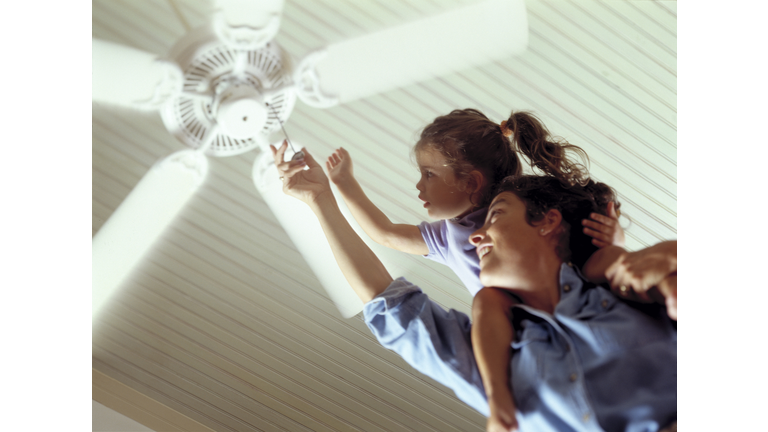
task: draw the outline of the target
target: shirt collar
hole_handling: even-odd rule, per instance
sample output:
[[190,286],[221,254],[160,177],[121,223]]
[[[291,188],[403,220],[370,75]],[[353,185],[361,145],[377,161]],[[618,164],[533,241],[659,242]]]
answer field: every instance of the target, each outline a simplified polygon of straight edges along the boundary
[[481,227],[485,223],[485,218],[488,210],[487,206],[459,218],[453,218],[449,219],[450,222],[458,224],[466,227],[473,228],[477,228]]

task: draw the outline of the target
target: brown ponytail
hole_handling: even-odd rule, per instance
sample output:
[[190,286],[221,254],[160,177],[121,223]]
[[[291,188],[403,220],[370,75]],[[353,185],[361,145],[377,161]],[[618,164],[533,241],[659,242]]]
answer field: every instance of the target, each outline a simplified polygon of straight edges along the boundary
[[424,128],[414,148],[414,153],[429,149],[437,151],[445,157],[448,166],[452,167],[457,178],[465,178],[473,170],[481,171],[488,183],[476,200],[478,207],[485,207],[490,204],[493,189],[506,177],[523,175],[523,171],[518,152],[527,156],[532,166],[568,184],[582,184],[587,177],[586,168],[568,158],[566,153],[569,149],[582,156],[583,160],[588,160],[585,152],[577,146],[552,138],[547,130],[535,116],[526,112],[513,112],[506,125],[512,136],[508,138],[498,123],[492,121],[480,111],[471,109],[455,110],[446,115],[440,116]]
[[557,178],[567,184],[573,184],[585,185],[588,179],[588,174],[585,166],[568,157],[567,151],[572,151],[588,163],[588,157],[585,151],[579,147],[571,144],[563,139],[552,136],[548,130],[536,116],[529,112],[521,111],[512,113],[506,123],[506,127],[513,132],[513,142],[519,151],[526,155],[532,168],[537,168],[545,173]]

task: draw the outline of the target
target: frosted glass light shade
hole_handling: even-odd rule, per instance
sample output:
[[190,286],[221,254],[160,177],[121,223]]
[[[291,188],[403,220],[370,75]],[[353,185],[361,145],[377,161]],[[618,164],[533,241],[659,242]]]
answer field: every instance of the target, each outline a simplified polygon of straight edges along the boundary
[[[257,189],[311,269],[315,274],[340,313],[345,318],[350,318],[362,311],[363,304],[344,276],[335,260],[333,253],[317,218],[307,205],[296,198],[286,195],[282,190],[282,185],[270,151],[264,151],[256,160],[253,170],[253,179]],[[286,154],[286,159],[290,158],[291,154]],[[296,149],[301,148],[294,142]]]
[[169,99],[181,93],[183,81],[183,73],[175,63],[158,59],[157,55],[119,44],[97,39],[92,39],[92,100],[99,102],[104,102],[135,109],[153,110],[158,108]]
[[92,319],[94,319],[108,300],[118,289],[126,277],[204,182],[208,169],[208,161],[202,153],[192,150],[182,150],[171,155],[155,164],[150,169],[95,235],[92,242]]

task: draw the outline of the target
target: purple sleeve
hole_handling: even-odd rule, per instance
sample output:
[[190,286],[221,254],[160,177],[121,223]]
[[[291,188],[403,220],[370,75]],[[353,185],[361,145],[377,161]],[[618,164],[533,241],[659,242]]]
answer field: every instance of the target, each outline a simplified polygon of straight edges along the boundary
[[419,224],[418,226],[425,242],[428,247],[429,254],[424,256],[427,258],[443,264],[446,264],[445,252],[447,248],[446,229],[444,220],[430,223],[425,221]]

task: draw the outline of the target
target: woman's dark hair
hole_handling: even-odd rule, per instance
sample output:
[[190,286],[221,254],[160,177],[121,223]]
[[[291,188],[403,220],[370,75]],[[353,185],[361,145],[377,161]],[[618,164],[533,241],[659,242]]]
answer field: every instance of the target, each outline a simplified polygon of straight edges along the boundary
[[413,149],[415,153],[423,150],[434,149],[444,156],[448,165],[452,167],[457,178],[464,178],[473,170],[479,170],[489,182],[478,201],[477,207],[487,207],[493,196],[491,192],[506,176],[519,176],[523,174],[518,152],[523,154],[530,160],[530,166],[558,179],[568,184],[584,184],[588,175],[585,167],[568,156],[567,152],[572,151],[588,163],[588,157],[580,147],[570,144],[561,138],[553,137],[537,117],[528,112],[512,112],[506,122],[506,131],[478,110],[469,108],[462,110],[455,110],[448,114],[438,117],[430,124],[425,127]]
[[494,197],[503,192],[512,192],[526,205],[526,221],[530,224],[541,220],[550,209],[557,209],[562,215],[562,230],[557,249],[558,256],[565,262],[570,262],[581,268],[598,247],[592,244],[592,238],[582,232],[581,221],[589,218],[590,213],[606,214],[608,202],[614,202],[617,213],[620,206],[615,192],[610,186],[587,179],[585,184],[567,184],[552,176],[523,176],[519,177],[509,177],[503,180],[495,190]]

